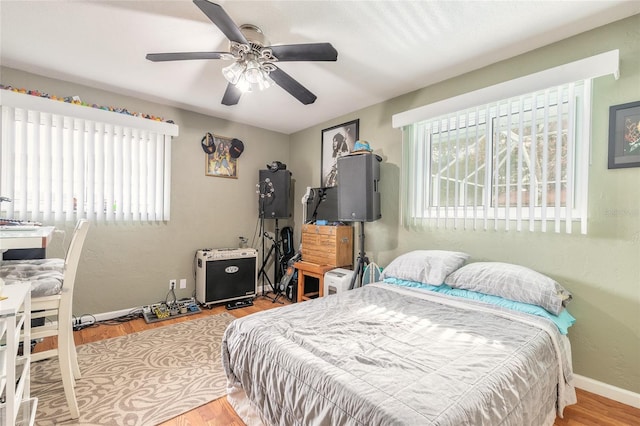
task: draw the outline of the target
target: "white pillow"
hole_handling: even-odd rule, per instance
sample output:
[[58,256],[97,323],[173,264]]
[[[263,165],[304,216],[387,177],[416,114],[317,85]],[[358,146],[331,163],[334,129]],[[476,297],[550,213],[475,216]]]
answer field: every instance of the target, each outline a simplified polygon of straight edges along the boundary
[[523,266],[499,262],[476,262],[464,266],[451,274],[445,279],[445,283],[451,287],[469,290],[501,297],[507,299],[539,306],[555,315],[559,315],[563,308],[571,299],[572,295],[557,282],[551,278]]
[[467,253],[439,250],[415,250],[399,256],[390,263],[383,271],[380,277],[381,280],[387,277],[392,277],[394,278],[438,286],[443,284],[445,277],[463,265],[468,260],[469,256]]

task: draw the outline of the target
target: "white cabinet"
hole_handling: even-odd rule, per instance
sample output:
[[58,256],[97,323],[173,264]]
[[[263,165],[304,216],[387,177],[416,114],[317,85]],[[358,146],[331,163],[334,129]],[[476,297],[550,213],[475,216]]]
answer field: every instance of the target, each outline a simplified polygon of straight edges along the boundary
[[[0,405],[0,425],[33,425],[38,400],[30,397],[30,330],[31,312],[30,283],[6,285],[2,290],[3,300],[0,300],[0,336],[2,343],[0,347],[0,393],[3,397],[3,401]],[[19,352],[20,341],[22,343],[23,353]]]

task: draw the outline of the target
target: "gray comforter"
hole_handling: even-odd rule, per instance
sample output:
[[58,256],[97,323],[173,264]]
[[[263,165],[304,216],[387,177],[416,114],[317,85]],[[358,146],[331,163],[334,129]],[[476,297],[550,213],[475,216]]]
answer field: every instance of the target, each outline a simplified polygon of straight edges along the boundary
[[567,344],[552,323],[545,319],[489,306],[483,303],[462,301],[447,296],[380,283],[343,293],[259,313],[235,320],[225,332],[222,348],[223,364],[227,375],[230,393],[243,391],[262,422],[275,425],[537,425],[553,423],[556,411],[561,414],[564,405],[576,401],[571,381],[570,355]]

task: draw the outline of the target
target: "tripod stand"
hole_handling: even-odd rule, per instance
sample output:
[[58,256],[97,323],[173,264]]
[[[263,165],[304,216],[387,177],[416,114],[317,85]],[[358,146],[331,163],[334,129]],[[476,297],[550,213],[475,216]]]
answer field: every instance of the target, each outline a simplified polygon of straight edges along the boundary
[[[278,285],[281,275],[282,277],[281,264],[282,256],[280,248],[280,243],[278,239],[279,232],[278,223],[278,219],[275,219],[275,228],[274,239],[264,230],[264,214],[261,212],[260,223],[260,227],[262,239],[262,265],[258,273],[258,279],[262,278],[262,292],[260,296],[270,299],[273,303],[278,302],[282,304],[285,303],[277,300],[282,294]],[[274,261],[273,265],[274,269],[274,282],[271,281],[266,272],[266,268],[272,255],[274,256]],[[275,296],[272,297],[268,296],[268,292],[265,291],[265,280],[268,282],[271,289]],[[272,241],[271,246],[265,256],[266,239],[268,239]]]
[[348,289],[353,289],[362,285],[362,279],[365,266],[369,264],[369,259],[365,256],[364,241],[365,237],[364,232],[364,222],[362,221],[360,222],[359,245],[359,252],[350,285]]

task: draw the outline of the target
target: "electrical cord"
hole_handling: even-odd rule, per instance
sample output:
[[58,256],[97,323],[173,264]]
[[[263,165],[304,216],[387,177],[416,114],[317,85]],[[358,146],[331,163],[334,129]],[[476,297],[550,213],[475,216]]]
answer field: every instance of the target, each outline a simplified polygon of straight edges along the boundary
[[[167,306],[171,306],[176,304],[177,300],[177,297],[174,289],[171,289],[167,294],[165,298],[165,303]],[[169,297],[170,296],[170,294],[173,299],[171,301]]]
[[260,221],[260,217],[258,217],[256,221],[256,225],[253,236],[251,242],[251,247],[256,248],[257,244],[258,244],[257,239],[260,232],[259,229]]
[[198,249],[194,254],[192,269],[193,269],[193,277],[195,283],[196,281],[197,269],[197,265]]
[[119,325],[126,322],[137,319],[141,317],[143,312],[141,306],[133,309],[126,314],[119,317],[114,318],[102,321],[97,324],[110,325]]

